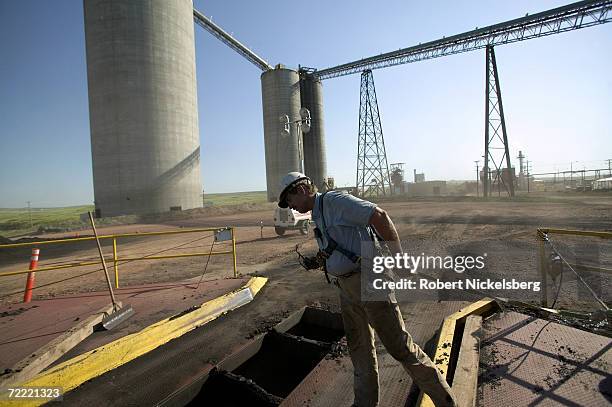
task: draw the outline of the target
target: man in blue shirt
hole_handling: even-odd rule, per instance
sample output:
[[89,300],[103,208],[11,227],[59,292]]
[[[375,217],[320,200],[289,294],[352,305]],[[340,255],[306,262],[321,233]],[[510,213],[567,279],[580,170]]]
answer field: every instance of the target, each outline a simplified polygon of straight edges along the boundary
[[374,342],[374,330],[392,357],[399,361],[415,382],[432,400],[436,406],[456,406],[451,389],[431,360],[413,340],[406,330],[399,307],[391,291],[384,301],[363,301],[361,294],[361,268],[362,242],[372,241],[372,226],[387,245],[393,255],[403,252],[395,226],[386,212],[372,203],[334,190],[321,195],[307,176],[298,172],[291,172],[281,180],[281,191],[278,205],[282,208],[289,207],[301,213],[312,211],[312,218],[320,231],[316,238],[320,249],[318,257],[325,259],[326,269],[333,283],[339,290],[342,315],[351,359],[354,367],[354,407],[374,407],[378,405],[379,392],[378,367]]

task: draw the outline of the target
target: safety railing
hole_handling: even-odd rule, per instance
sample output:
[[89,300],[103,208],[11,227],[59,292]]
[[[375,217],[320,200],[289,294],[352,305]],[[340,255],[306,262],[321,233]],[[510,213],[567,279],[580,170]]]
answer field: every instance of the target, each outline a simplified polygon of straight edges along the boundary
[[[540,274],[541,278],[541,305],[548,308],[548,272],[549,268],[547,264],[546,252],[546,244],[549,243],[554,248],[550,239],[550,235],[564,235],[575,236],[592,237],[604,239],[612,239],[612,232],[575,230],[544,228],[538,228],[536,232],[539,244],[538,253]],[[578,269],[584,271],[600,273],[612,274],[612,269],[598,267],[587,265],[582,265],[567,263],[565,259],[561,260],[574,271]],[[583,280],[586,287],[600,304],[606,309],[606,305],[592,290]],[[577,276],[581,281],[582,279],[577,273]]]
[[[101,240],[112,239],[112,257],[108,262],[112,262],[115,276],[115,287],[119,289],[119,265],[135,261],[143,261],[189,257],[225,255],[232,254],[234,278],[237,277],[236,248],[236,243],[234,230],[233,226],[225,228],[208,228],[154,232],[130,233],[121,234],[105,235],[97,236]],[[210,252],[182,253],[163,255],[149,255],[134,257],[119,257],[118,242],[120,238],[160,236],[201,233],[205,232],[214,232],[211,236],[214,240]],[[47,245],[56,245],[95,240],[95,237],[82,237],[62,239],[0,245],[0,250],[15,248],[36,247]],[[63,263],[50,266],[36,268],[35,270],[23,270],[0,273],[0,278],[15,275],[31,273],[32,271],[39,272],[95,265],[100,265],[99,261],[86,261]],[[231,250],[215,251],[211,251],[215,243],[223,241],[231,241]]]

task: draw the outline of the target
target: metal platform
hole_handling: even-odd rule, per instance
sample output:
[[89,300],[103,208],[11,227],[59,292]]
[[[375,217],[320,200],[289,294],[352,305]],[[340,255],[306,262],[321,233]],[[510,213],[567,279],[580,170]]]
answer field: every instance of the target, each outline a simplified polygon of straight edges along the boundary
[[478,397],[477,404],[483,406],[608,406],[612,401],[612,339],[530,316],[514,312],[505,312],[493,316],[483,323],[483,335],[481,345]]

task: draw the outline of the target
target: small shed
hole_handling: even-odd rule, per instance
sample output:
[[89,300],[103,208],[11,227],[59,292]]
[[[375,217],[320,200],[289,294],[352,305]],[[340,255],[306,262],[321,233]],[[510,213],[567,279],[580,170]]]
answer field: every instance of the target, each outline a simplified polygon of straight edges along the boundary
[[608,178],[604,178],[593,181],[593,190],[612,190],[612,177],[606,177]]

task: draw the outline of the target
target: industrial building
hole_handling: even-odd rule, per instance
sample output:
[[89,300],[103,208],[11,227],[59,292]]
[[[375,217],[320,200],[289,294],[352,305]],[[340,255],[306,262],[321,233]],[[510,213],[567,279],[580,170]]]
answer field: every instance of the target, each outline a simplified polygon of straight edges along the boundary
[[447,195],[447,188],[446,181],[423,181],[425,182],[410,183],[406,183],[405,190],[407,195],[413,197],[421,197],[442,196]]

